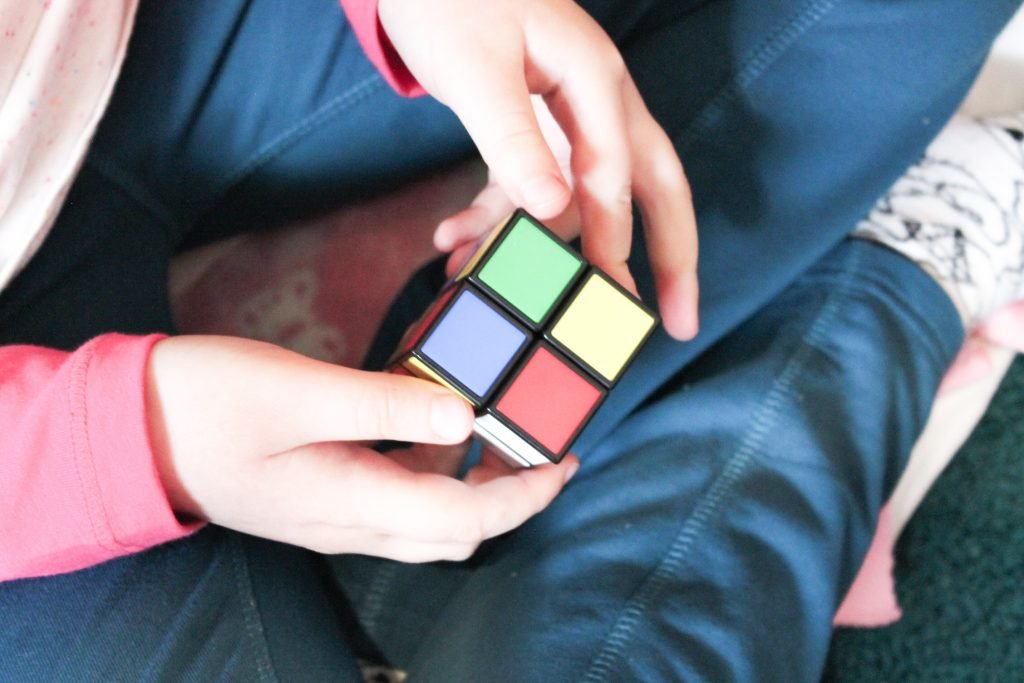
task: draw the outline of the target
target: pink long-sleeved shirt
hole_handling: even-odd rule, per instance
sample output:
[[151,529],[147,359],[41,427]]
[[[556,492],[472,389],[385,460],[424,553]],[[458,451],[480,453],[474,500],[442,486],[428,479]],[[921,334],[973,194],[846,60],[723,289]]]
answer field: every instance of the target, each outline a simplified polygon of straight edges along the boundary
[[[28,345],[0,347],[0,581],[73,571],[185,536],[198,526],[180,523],[171,509],[157,473],[149,437],[145,398],[145,377],[149,352],[160,336],[136,337],[108,334],[93,340],[71,354]],[[400,94],[412,96],[423,92],[393,50],[377,19],[377,0],[339,0],[363,49],[388,83]],[[40,223],[24,243],[39,242],[49,226]]]

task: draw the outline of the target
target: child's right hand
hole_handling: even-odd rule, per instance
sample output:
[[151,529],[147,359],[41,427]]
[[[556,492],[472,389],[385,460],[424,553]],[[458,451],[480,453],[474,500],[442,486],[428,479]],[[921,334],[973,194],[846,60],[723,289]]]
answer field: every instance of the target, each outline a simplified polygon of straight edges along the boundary
[[[477,210],[439,232],[435,245],[448,252],[492,228],[497,212],[487,207],[520,205],[545,222],[560,216],[574,200],[579,213],[583,255],[628,289],[636,291],[627,263],[633,236],[633,198],[643,213],[647,250],[665,331],[677,339],[691,339],[698,331],[697,229],[689,184],[671,139],[650,113],[617,47],[599,24],[572,0],[378,0],[380,25],[410,72],[427,92],[452,109],[476,144],[495,181],[490,193],[474,202]],[[529,95],[540,95],[568,148],[571,180],[564,172]]]
[[470,406],[447,390],[423,380],[354,370],[312,360],[266,343],[226,337],[182,336],[158,341],[148,362],[147,409],[156,465],[173,509],[181,516],[202,519],[236,530],[329,553],[358,553],[414,562],[467,558],[482,540],[511,530],[548,505],[579,465],[571,455],[558,465],[512,471],[489,459],[461,481],[415,466],[415,450],[387,458],[359,443],[383,439],[433,444],[458,444],[470,436],[473,418]]

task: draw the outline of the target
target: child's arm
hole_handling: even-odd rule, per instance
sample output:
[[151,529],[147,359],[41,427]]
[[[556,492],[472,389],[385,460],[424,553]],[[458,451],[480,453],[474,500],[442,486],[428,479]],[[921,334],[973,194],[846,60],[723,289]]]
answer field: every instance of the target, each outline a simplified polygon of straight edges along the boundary
[[358,442],[388,439],[440,444],[457,444],[469,436],[473,417],[468,405],[438,385],[410,378],[358,371],[312,360],[265,343],[222,337],[140,338],[106,334],[72,353],[22,346],[0,347],[0,581],[71,571],[181,537],[197,526],[188,520],[206,520],[245,532],[330,553],[355,552],[411,561],[465,558],[484,539],[514,528],[548,504],[578,464],[571,456],[558,465],[514,472],[491,465],[472,469],[465,481],[417,470],[417,450],[381,456]]
[[152,460],[146,424],[144,381],[149,350],[159,337],[131,337],[106,334],[70,354],[26,345],[0,347],[0,580],[57,573],[79,568],[183,536],[195,527],[181,524],[170,508]]

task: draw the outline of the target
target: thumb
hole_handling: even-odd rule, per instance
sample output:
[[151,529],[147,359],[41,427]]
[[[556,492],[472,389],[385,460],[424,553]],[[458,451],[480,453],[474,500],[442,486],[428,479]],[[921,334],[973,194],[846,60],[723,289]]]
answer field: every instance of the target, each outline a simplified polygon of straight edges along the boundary
[[207,336],[184,336],[165,339],[157,344],[151,357],[147,387],[148,407],[159,447],[175,458],[182,453],[235,453],[252,455],[278,453],[311,443],[384,439],[439,444],[455,444],[467,439],[472,430],[473,414],[469,404],[447,389],[427,381],[409,377],[355,370],[319,361],[270,345],[249,340]]
[[539,218],[546,219],[559,215],[570,202],[571,192],[539,127],[521,65],[518,70],[503,65],[501,60],[481,59],[468,68],[446,94],[446,102],[461,120],[496,179],[514,203],[525,208]]
[[474,417],[469,403],[444,387],[417,378],[331,366],[320,370],[320,377],[309,382],[300,409],[293,403],[289,412],[298,419],[297,435],[301,443],[324,441],[364,441],[391,440],[430,444],[459,444],[471,435]]
[[470,206],[442,221],[434,232],[434,245],[439,251],[450,252],[459,247],[487,235],[502,219],[511,214],[515,206],[498,184],[490,181],[473,200]]

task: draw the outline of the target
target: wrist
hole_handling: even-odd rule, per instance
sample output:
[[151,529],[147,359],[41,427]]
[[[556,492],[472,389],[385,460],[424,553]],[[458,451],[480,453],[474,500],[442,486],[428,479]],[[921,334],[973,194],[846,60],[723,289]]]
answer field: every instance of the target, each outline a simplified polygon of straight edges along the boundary
[[386,82],[399,94],[408,97],[423,96],[427,92],[420,84],[407,65],[404,57],[396,46],[402,18],[407,18],[411,9],[394,0],[379,0],[366,7],[373,13],[369,16],[364,15],[360,21],[353,24],[356,34],[366,54]]
[[167,405],[161,394],[162,380],[166,373],[168,347],[174,344],[174,338],[168,338],[157,342],[151,349],[145,373],[145,399],[146,421],[155,469],[170,506],[180,520],[191,520],[202,519],[201,508],[188,491],[183,483],[170,438],[166,413]]

